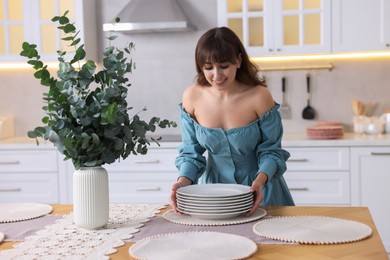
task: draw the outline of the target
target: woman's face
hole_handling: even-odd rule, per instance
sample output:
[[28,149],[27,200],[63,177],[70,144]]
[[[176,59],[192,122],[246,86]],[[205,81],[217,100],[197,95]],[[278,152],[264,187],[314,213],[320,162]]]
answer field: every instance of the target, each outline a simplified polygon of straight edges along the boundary
[[225,88],[229,86],[235,81],[237,69],[238,69],[240,65],[240,61],[236,61],[238,62],[234,64],[229,62],[217,63],[205,63],[202,68],[204,74],[206,79],[210,84],[212,86],[214,86],[218,88]]

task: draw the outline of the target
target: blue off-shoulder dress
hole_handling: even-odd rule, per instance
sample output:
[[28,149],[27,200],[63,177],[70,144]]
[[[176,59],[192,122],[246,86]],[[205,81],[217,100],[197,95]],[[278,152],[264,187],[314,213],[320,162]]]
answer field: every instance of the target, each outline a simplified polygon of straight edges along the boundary
[[[179,154],[176,160],[176,165],[179,170],[179,176],[184,176],[190,179],[195,185],[201,177],[202,183],[226,183],[241,184],[251,186],[258,173],[262,172],[268,175],[268,180],[266,184],[263,188],[264,199],[261,205],[265,205],[292,206],[294,203],[289,190],[282,174],[287,170],[285,161],[289,158],[290,154],[281,148],[281,142],[283,131],[280,114],[278,111],[280,105],[276,103],[270,110],[255,121],[245,126],[226,130],[219,128],[210,128],[204,127],[199,124],[186,112],[181,104],[179,104],[180,114],[180,122],[182,137],[182,143],[178,148]],[[207,150],[207,160],[205,155]]]

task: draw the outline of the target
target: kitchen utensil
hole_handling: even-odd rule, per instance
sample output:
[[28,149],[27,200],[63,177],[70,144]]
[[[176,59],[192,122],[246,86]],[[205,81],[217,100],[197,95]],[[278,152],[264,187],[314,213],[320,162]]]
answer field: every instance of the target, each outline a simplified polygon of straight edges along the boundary
[[352,109],[353,113],[355,116],[359,116],[363,115],[363,105],[361,101],[359,100],[354,100],[356,99],[352,100]]
[[286,119],[290,119],[291,117],[291,109],[287,102],[286,103],[285,94],[286,89],[285,82],[285,77],[282,77],[282,103],[279,110],[281,114],[282,118]]
[[366,105],[364,107],[364,111],[363,109],[362,115],[367,116],[369,116],[369,113],[372,107],[372,105],[371,101],[368,101]]
[[307,80],[307,105],[302,112],[302,116],[304,120],[305,119],[311,120],[315,118],[316,114],[315,110],[311,107],[310,102],[310,75],[308,74],[306,78]]

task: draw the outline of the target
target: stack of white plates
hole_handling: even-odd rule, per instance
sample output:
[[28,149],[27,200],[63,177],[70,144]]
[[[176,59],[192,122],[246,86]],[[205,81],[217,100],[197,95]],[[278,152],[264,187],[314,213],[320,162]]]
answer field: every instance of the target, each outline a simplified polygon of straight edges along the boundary
[[192,185],[179,188],[176,193],[177,207],[180,212],[199,218],[206,219],[222,219],[233,218],[249,211],[253,205],[253,195],[250,191],[250,187],[249,186],[234,184],[201,184],[199,185]]

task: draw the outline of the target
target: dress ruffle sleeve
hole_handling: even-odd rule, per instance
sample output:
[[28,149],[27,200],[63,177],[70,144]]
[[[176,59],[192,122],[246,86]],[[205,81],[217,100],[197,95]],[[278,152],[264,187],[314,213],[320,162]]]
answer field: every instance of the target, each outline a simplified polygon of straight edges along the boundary
[[287,169],[286,162],[290,155],[287,151],[281,148],[281,144],[283,133],[283,128],[280,113],[278,112],[279,104],[275,104],[273,108],[265,114],[261,116],[258,122],[261,130],[261,140],[262,140],[256,149],[258,161],[258,173],[262,172],[267,174],[269,182],[273,178],[278,178],[284,174]]
[[198,180],[203,173],[205,169],[206,165],[206,159],[203,155],[205,150],[199,143],[196,137],[196,132],[195,125],[196,123],[188,113],[184,109],[181,104],[179,104],[180,114],[180,123],[182,139],[182,144],[178,148],[179,155],[177,157],[175,163],[179,171],[179,176],[183,176],[189,178],[195,185],[198,181]]

